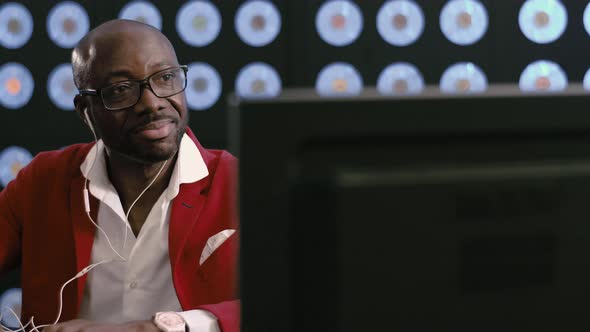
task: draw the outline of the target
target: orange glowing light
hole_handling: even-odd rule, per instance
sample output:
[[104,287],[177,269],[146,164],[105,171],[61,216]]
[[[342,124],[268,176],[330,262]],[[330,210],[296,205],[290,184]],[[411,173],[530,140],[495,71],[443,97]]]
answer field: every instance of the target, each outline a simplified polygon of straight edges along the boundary
[[334,92],[341,93],[346,92],[346,91],[348,88],[348,82],[344,79],[336,79],[332,81],[332,89]]
[[393,85],[393,91],[397,93],[407,93],[409,89],[408,83],[406,80],[402,79],[398,80],[395,80],[394,84]]
[[19,79],[15,78],[9,78],[5,83],[5,88],[8,93],[14,96],[18,94],[22,89],[21,81]]
[[534,22],[537,27],[542,28],[549,26],[550,22],[550,15],[543,11],[539,11],[541,12],[537,12],[534,17]]
[[471,27],[473,23],[471,14],[470,14],[466,12],[463,12],[457,16],[457,22],[458,26],[464,29],[470,28]]
[[252,29],[255,31],[263,31],[266,25],[266,20],[264,16],[258,15],[254,15],[256,16],[252,17],[251,24]]
[[346,24],[346,18],[344,15],[338,14],[331,17],[331,26],[336,30],[341,30],[345,28]]
[[542,91],[547,90],[551,87],[551,83],[550,79],[544,76],[540,77],[535,80],[535,88]]
[[405,15],[399,14],[398,14],[394,16],[392,21],[394,29],[398,30],[402,30],[408,27],[409,21],[408,23],[408,19]]
[[16,162],[11,165],[11,172],[14,177],[16,177],[17,176],[19,171],[24,167],[24,165],[18,162]]
[[462,92],[466,92],[470,90],[471,86],[471,82],[469,80],[465,79],[460,79],[455,82],[455,86],[457,90],[458,91]]

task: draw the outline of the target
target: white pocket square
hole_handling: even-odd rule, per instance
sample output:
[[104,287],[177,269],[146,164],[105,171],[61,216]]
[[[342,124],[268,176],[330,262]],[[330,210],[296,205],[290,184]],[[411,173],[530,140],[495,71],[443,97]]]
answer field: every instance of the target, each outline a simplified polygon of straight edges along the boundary
[[210,255],[226,241],[229,237],[235,233],[236,229],[226,229],[212,236],[208,239],[206,244],[203,250],[199,261],[199,265],[202,265],[205,260],[210,257]]

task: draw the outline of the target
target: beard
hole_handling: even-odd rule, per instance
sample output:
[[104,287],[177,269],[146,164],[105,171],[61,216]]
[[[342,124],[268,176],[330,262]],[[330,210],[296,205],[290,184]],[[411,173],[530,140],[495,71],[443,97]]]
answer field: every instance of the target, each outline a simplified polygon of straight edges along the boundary
[[129,151],[128,157],[147,164],[151,164],[171,159],[178,152],[182,138],[186,131],[186,126],[178,128],[176,135],[171,137],[174,141],[169,143],[164,140],[163,142],[159,142],[153,145],[152,148],[142,148],[144,145],[131,145],[131,151]]
[[171,135],[161,140],[153,141],[137,141],[131,136],[126,136],[124,140],[118,141],[115,145],[107,141],[107,139],[103,138],[105,145],[109,147],[109,150],[135,162],[143,164],[152,164],[171,159],[178,152],[182,138],[185,134],[188,120],[184,123],[180,124],[175,133],[171,133]]

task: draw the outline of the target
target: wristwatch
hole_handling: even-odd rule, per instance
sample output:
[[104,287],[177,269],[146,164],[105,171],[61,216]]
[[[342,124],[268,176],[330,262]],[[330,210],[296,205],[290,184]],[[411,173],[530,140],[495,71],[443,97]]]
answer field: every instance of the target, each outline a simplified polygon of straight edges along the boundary
[[183,317],[179,314],[175,312],[158,312],[154,317],[154,324],[160,329],[164,332],[186,332],[186,323]]

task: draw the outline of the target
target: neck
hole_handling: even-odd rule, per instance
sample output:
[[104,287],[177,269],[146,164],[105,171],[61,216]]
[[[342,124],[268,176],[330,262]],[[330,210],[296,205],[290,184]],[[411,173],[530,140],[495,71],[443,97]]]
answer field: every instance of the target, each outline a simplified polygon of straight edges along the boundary
[[164,165],[165,161],[153,163],[143,163],[136,161],[112,151],[107,157],[107,163],[108,175],[113,185],[117,191],[125,212],[133,202],[141,193],[154,179],[159,172],[160,173],[157,179],[143,195],[140,201],[144,201],[154,202],[168,186],[177,157],[177,153]]

